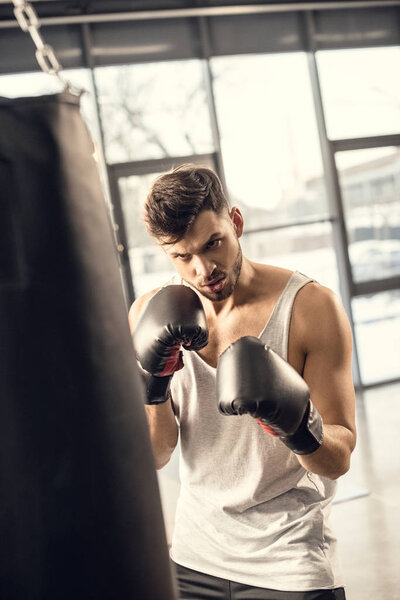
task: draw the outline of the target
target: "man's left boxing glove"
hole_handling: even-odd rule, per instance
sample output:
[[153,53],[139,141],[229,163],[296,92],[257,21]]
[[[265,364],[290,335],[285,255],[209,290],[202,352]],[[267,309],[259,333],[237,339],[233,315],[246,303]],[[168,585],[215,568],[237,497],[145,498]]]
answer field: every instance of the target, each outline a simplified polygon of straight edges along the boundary
[[218,408],[224,415],[236,415],[249,414],[260,422],[261,426],[270,433],[278,436],[295,454],[309,454],[317,450],[322,443],[323,433],[322,419],[310,400],[309,388],[304,380],[293,367],[257,338],[250,336],[239,339],[226,349],[219,358],[217,369],[217,388]]
[[189,286],[179,285],[168,285],[156,293],[149,301],[138,321],[133,334],[134,343],[137,357],[146,386],[147,397],[146,404],[159,404],[165,402],[168,398],[168,392],[172,375],[183,366],[181,347],[182,343],[187,350],[198,350],[204,347],[208,341],[208,332],[204,310],[197,294]]

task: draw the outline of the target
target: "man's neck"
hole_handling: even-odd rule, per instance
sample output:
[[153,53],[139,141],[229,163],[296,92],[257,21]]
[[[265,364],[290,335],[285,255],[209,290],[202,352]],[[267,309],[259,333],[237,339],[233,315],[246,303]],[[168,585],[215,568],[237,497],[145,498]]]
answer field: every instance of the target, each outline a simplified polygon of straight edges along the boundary
[[256,264],[243,257],[243,263],[237,283],[231,295],[224,300],[218,301],[209,300],[208,298],[202,297],[203,305],[207,314],[216,317],[229,314],[233,310],[248,303],[253,296],[256,290],[257,274]]

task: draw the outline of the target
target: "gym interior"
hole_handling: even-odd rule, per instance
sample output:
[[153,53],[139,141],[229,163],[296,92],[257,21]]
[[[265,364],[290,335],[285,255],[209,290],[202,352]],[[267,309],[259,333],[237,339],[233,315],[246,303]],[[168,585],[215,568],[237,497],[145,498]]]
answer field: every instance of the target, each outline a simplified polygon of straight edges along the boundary
[[[155,177],[186,162],[206,165],[217,172],[231,204],[239,207],[246,223],[240,246],[251,260],[303,272],[334,291],[343,303],[353,332],[353,379],[356,392],[357,443],[349,472],[340,478],[332,510],[333,524],[339,540],[339,555],[349,600],[400,598],[400,574],[397,561],[400,551],[400,447],[398,442],[400,385],[400,0],[279,1],[187,0],[0,0],[0,96],[6,107],[15,99],[70,93],[75,99],[91,140],[89,178],[98,177],[109,228],[100,218],[98,231],[95,207],[76,217],[76,250],[88,264],[112,242],[119,277],[102,282],[110,295],[117,286],[126,311],[135,299],[174,275],[169,260],[146,231],[141,215],[147,192]],[[14,289],[13,274],[19,272],[23,240],[15,228],[18,211],[13,212],[12,191],[5,183],[0,191],[5,234],[1,236],[0,287],[2,294],[2,326],[10,328],[1,345],[2,360],[15,352],[5,343],[11,339],[9,290]],[[179,447],[166,467],[154,473],[149,494],[161,496],[160,522],[170,545],[179,486]],[[63,279],[57,259],[57,232],[42,256],[48,262],[47,275],[50,281]],[[140,597],[128,593],[133,582],[124,579],[113,597],[172,598],[172,592],[145,591],[145,577]],[[41,211],[47,212],[45,201],[25,213],[24,232],[40,229]],[[9,436],[2,447],[3,486],[13,477],[8,457],[15,444]],[[3,600],[51,598],[46,593],[31,596],[0,583]],[[16,415],[5,406],[2,418],[4,432],[18,429]],[[3,129],[0,169],[10,160],[5,149],[11,129]],[[73,134],[73,123],[56,126],[63,145]],[[35,504],[34,485],[23,486],[23,475],[12,493],[16,496],[22,488]],[[80,179],[86,179],[79,157],[71,158],[67,171],[81,170]],[[137,509],[145,521],[147,487],[143,486],[143,500]],[[17,179],[30,178],[19,162]],[[81,252],[78,246],[93,234],[94,240]],[[39,325],[28,339],[34,355],[33,335],[41,335]],[[41,152],[34,142],[26,157]],[[3,399],[11,382],[4,376]],[[53,312],[54,328],[64,329]],[[51,437],[43,455],[53,452]],[[23,559],[35,562],[32,549]],[[28,580],[37,584],[32,566]],[[87,228],[77,226],[90,215]],[[34,119],[34,113],[25,113],[25,120]],[[112,598],[97,591],[96,598]],[[25,535],[21,524],[18,540]],[[31,517],[40,511],[38,503]]]

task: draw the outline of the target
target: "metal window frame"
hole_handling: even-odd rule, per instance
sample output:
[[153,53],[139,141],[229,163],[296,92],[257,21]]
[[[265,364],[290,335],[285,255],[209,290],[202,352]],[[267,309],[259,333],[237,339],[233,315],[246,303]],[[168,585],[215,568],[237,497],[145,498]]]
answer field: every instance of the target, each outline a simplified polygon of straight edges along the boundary
[[[314,15],[312,11],[305,13],[303,23],[303,32],[306,42],[307,52],[306,52],[313,99],[321,150],[325,182],[329,204],[333,221],[332,225],[333,229],[334,246],[338,267],[339,285],[342,299],[350,324],[354,340],[356,339],[354,322],[351,302],[354,288],[352,276],[350,260],[348,252],[348,238],[345,223],[345,218],[338,175],[335,162],[333,148],[328,136],[319,74],[316,58],[317,47]],[[357,344],[355,342],[353,350],[353,377],[356,388],[362,388],[362,383]]]
[[[365,389],[370,386],[363,384],[361,379],[352,311],[352,299],[360,296],[399,289],[400,281],[398,277],[357,283],[353,281],[348,250],[348,240],[340,186],[335,159],[335,152],[400,145],[400,134],[359,138],[330,140],[327,134],[318,67],[316,62],[317,40],[314,16],[314,11],[379,6],[400,6],[400,0],[367,1],[282,3],[278,5],[249,5],[153,11],[155,10],[102,15],[95,14],[41,19],[43,25],[80,24],[84,61],[90,72],[95,93],[96,116],[99,126],[102,165],[107,169],[109,203],[119,256],[127,308],[135,297],[128,251],[127,239],[118,184],[118,178],[163,171],[183,162],[201,162],[206,157],[212,160],[227,192],[220,140],[220,136],[210,64],[211,54],[210,34],[208,17],[230,14],[234,15],[270,12],[301,12],[308,67],[320,142],[325,182],[330,210],[330,218],[286,223],[245,232],[250,234],[260,231],[268,231],[317,222],[330,222],[333,228],[334,246],[338,263],[338,273],[343,303],[348,314],[355,341],[354,348],[353,369],[356,388]],[[104,149],[104,129],[102,123],[94,70],[96,65],[92,54],[91,23],[129,20],[178,18],[196,18],[200,50],[203,63],[206,91],[215,152],[211,154],[180,157],[167,157],[162,159],[114,164],[106,164]],[[0,21],[0,29],[17,27],[16,21]],[[0,0],[0,4],[6,4],[5,0]]]
[[[334,155],[338,152],[342,152],[367,149],[397,146],[400,148],[400,134],[391,134],[389,135],[374,136],[366,137],[334,140],[330,142],[331,147]],[[359,282],[352,281],[352,298],[388,291],[392,291],[400,288],[400,275],[381,279],[376,279]]]
[[[308,63],[321,146],[327,191],[333,212],[334,242],[339,268],[339,279],[343,303],[349,318],[354,340],[353,349],[353,371],[355,388],[363,390],[370,386],[363,383],[360,368],[357,339],[355,329],[352,306],[352,300],[357,297],[394,290],[400,288],[400,277],[394,277],[378,280],[371,280],[360,282],[354,282],[348,249],[349,245],[343,201],[335,156],[337,152],[357,150],[400,145],[400,134],[386,135],[332,140],[328,138],[319,74],[316,58],[317,45],[314,13],[310,11],[304,15],[304,28],[308,50]],[[377,384],[387,383],[382,381]]]
[[386,135],[344,139],[339,139],[330,141],[334,153],[339,152],[357,150],[376,148],[381,147],[400,146],[400,134],[392,134]]

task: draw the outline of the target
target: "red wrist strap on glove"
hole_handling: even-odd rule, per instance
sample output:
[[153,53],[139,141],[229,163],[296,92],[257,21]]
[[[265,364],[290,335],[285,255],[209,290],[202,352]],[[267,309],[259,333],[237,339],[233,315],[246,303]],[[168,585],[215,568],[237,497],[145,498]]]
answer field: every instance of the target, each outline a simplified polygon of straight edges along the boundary
[[259,424],[267,433],[276,437],[279,437],[280,434],[279,434],[275,431],[269,426],[265,423],[259,418],[257,419],[256,419]]

